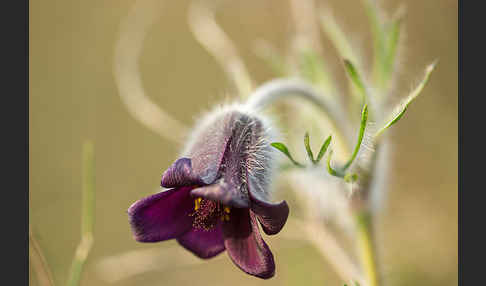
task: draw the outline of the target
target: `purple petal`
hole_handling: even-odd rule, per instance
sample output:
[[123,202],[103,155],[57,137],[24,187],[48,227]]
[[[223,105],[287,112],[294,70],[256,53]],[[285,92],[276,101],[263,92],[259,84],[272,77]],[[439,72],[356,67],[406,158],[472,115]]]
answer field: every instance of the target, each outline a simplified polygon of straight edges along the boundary
[[249,191],[250,201],[250,207],[253,212],[257,217],[261,225],[264,232],[268,235],[273,235],[278,233],[282,229],[286,222],[289,214],[289,208],[285,200],[279,203],[272,203],[261,200],[257,198]]
[[191,229],[193,218],[189,215],[193,212],[194,202],[189,194],[193,187],[182,187],[168,190],[158,193],[142,199],[136,202],[128,209],[129,219],[135,239],[141,242],[154,242],[176,238]]
[[177,239],[180,244],[188,250],[192,252],[200,258],[206,259],[214,257],[220,253],[225,250],[221,223],[219,224],[212,229],[208,231],[200,229],[194,228]]
[[219,202],[226,206],[230,206],[238,208],[249,208],[249,200],[247,195],[243,192],[237,186],[220,181],[219,181],[214,184],[207,186],[197,188],[191,191],[191,195],[194,197],[200,197]]
[[275,267],[273,255],[259,233],[258,224],[254,215],[247,209],[232,209],[229,222],[223,222],[223,231],[225,247],[231,259],[240,269],[249,274],[265,279],[273,277],[275,272]]
[[161,186],[168,188],[186,186],[200,185],[203,183],[200,179],[193,171],[192,166],[191,159],[187,158],[180,158],[173,163],[164,173],[161,180]]

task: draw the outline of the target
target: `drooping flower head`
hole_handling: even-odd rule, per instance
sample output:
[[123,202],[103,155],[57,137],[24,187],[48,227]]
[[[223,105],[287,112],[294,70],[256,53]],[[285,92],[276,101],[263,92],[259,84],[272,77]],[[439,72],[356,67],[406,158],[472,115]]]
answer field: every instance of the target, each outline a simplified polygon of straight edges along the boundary
[[274,203],[269,202],[269,181],[273,165],[273,151],[269,144],[271,133],[264,119],[248,111],[243,107],[234,105],[220,110],[208,116],[192,135],[193,139],[188,145],[181,158],[177,159],[162,175],[161,186],[169,189],[135,202],[128,210],[129,217],[135,239],[141,242],[157,242],[175,238],[185,248],[201,258],[212,258],[226,249],[232,261],[246,273],[266,279],[274,276],[275,271],[274,256],[260,234],[259,225],[267,235],[277,234],[285,224],[289,213],[289,209],[286,202]]

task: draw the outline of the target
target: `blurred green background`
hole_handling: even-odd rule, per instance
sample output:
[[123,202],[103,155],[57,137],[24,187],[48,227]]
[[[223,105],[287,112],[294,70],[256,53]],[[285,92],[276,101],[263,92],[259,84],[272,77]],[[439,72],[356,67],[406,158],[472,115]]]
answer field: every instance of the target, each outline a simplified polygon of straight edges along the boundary
[[[81,154],[83,141],[90,139],[94,142],[96,155],[96,219],[94,232],[95,242],[83,274],[82,285],[340,285],[344,284],[313,247],[296,236],[292,224],[285,227],[281,236],[265,237],[276,257],[277,273],[275,278],[265,281],[248,276],[236,268],[224,253],[214,260],[200,262],[173,241],[156,244],[139,244],[132,239],[126,212],[132,202],[157,190],[162,172],[173,162],[181,148],[151,132],[131,117],[119,99],[112,72],[114,45],[117,39],[119,23],[129,12],[134,0],[102,1],[30,0],[30,85],[29,136],[30,224],[52,270],[56,285],[65,285],[73,255],[80,238],[81,188]],[[393,153],[388,197],[380,219],[381,257],[388,285],[457,285],[457,169],[458,33],[457,0],[399,1],[383,1],[383,8],[391,14],[402,2],[406,7],[404,49],[400,59],[401,71],[396,90],[403,97],[421,76],[425,66],[435,59],[439,59],[439,63],[421,97],[414,102],[404,118],[392,130]],[[227,98],[230,85],[222,70],[208,53],[194,39],[187,25],[188,0],[165,2],[160,18],[151,29],[145,42],[141,58],[141,72],[144,86],[149,97],[189,127],[200,112]],[[254,79],[261,83],[272,78],[272,73],[252,52],[254,41],[259,38],[267,39],[283,50],[293,29],[288,1],[248,1],[221,1],[217,16],[218,21],[235,42]],[[371,50],[371,37],[368,21],[361,1],[321,1],[332,8],[336,20],[363,46],[365,55]],[[339,78],[346,79],[336,53],[327,39],[322,38],[326,59]],[[31,285],[38,284],[31,270]],[[120,257],[115,263],[109,263],[111,257]]]

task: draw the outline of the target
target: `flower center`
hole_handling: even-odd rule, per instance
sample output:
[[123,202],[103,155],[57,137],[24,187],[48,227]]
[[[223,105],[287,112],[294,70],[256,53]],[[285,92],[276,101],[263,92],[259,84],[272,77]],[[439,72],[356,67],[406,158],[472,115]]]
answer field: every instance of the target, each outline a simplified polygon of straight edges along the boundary
[[222,221],[230,221],[230,208],[219,203],[209,200],[201,198],[196,198],[195,201],[194,211],[190,216],[194,216],[193,227],[198,229],[202,229],[207,231],[212,229],[218,223],[218,219]]

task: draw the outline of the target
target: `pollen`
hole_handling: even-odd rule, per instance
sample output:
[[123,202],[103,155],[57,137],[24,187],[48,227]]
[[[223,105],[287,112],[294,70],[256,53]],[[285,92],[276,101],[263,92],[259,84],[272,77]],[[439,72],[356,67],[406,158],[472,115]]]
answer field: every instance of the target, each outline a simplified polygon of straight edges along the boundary
[[220,217],[221,221],[225,222],[223,221],[229,221],[230,220],[230,216],[227,214],[225,214]]
[[225,221],[229,221],[230,219],[230,215],[229,217],[230,211],[230,207],[225,206],[223,209],[224,213],[225,214],[222,214],[220,218],[223,222]]
[[194,210],[196,211],[200,208],[201,204],[202,198],[198,197],[200,198],[196,198],[195,201],[195,205]]
[[189,215],[194,217],[193,223],[193,227],[207,231],[208,231],[214,228],[218,222],[218,220],[225,222],[230,220],[230,207],[225,206],[218,202],[213,201],[205,199],[199,197],[194,200],[194,212]]

